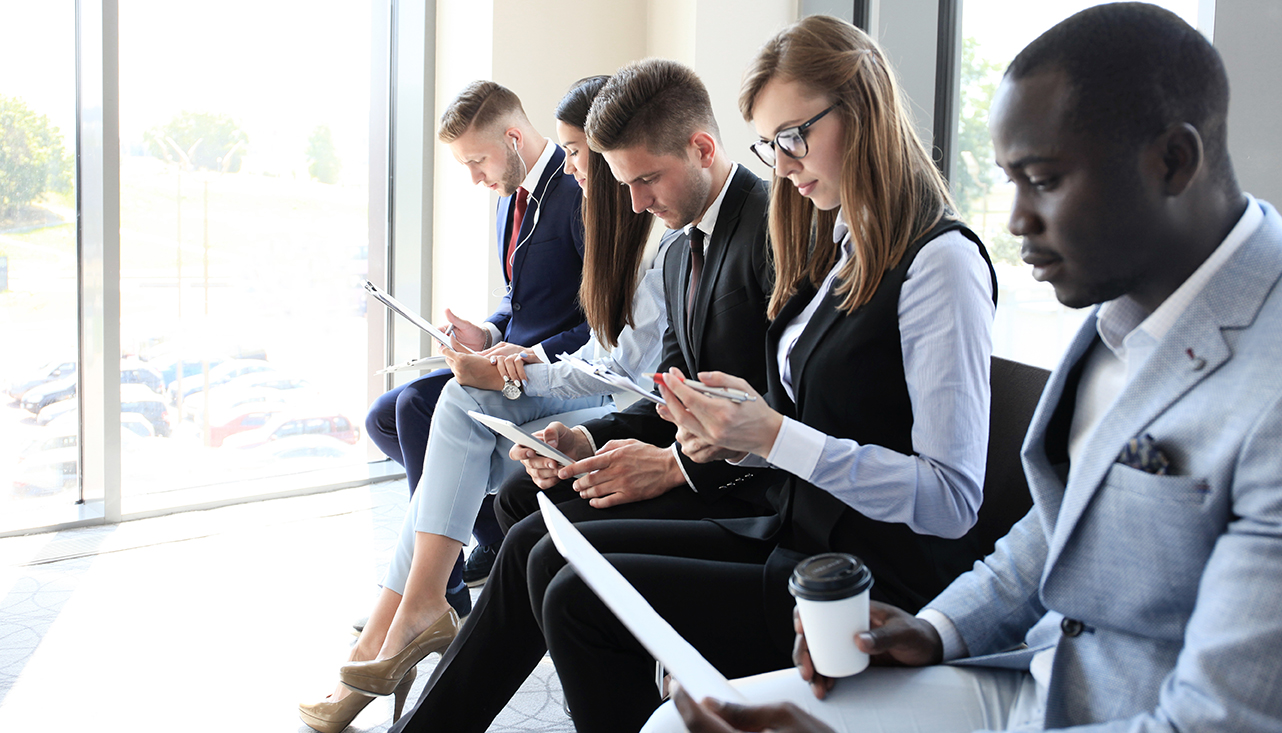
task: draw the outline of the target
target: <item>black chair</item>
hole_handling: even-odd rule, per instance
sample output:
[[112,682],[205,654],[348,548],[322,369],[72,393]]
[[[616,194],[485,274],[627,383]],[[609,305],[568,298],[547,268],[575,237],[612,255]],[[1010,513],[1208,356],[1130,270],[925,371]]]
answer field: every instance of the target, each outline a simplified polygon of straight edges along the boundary
[[982,505],[975,525],[965,536],[980,557],[991,553],[996,541],[1007,534],[1012,526],[1030,510],[1032,502],[1020,457],[1020,449],[1049,374],[1048,370],[992,356],[990,379],[991,394],[990,427]]

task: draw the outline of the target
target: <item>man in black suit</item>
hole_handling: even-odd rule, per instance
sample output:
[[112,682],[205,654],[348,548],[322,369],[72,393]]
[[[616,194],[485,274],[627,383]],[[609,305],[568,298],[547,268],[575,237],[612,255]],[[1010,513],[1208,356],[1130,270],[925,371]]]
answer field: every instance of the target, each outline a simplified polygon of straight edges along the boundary
[[[767,184],[730,160],[723,150],[707,91],[693,71],[675,62],[651,59],[622,67],[596,96],[586,130],[593,149],[602,151],[616,178],[630,189],[635,211],[651,211],[671,229],[686,229],[664,264],[668,319],[661,370],[674,366],[689,374],[719,369],[742,375],[758,389],[764,389],[766,310],[772,274],[766,239]],[[546,533],[542,517],[534,510],[536,487],[543,488],[573,522],[599,518],[690,519],[754,516],[769,512],[763,493],[774,478],[771,470],[689,462],[674,443],[675,427],[658,416],[652,403],[642,400],[628,409],[572,429],[554,422],[542,436],[579,461],[560,471],[532,454],[520,454],[530,472],[508,479],[495,509],[510,527],[488,583],[471,614],[433,674],[417,706],[393,730],[484,731],[543,656],[546,647],[525,581],[530,550]]]

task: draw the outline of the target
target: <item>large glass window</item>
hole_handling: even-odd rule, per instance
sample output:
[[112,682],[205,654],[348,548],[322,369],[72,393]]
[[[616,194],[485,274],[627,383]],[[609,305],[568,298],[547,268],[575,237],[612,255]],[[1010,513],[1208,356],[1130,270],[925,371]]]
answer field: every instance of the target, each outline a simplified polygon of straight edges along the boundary
[[0,409],[0,531],[28,526],[53,503],[69,504],[78,499],[79,424],[75,417],[55,419],[51,416],[75,407],[77,392],[77,274],[74,155],[76,122],[75,3],[68,1],[39,3],[7,1],[0,5],[0,135],[0,344],[0,400],[6,405]]
[[[964,219],[978,232],[989,247],[999,279],[999,305],[994,330],[994,350],[997,355],[1049,368],[1053,367],[1089,311],[1068,309],[1058,304],[1050,284],[1033,281],[1029,267],[1019,260],[1020,242],[1006,229],[1015,188],[996,166],[987,126],[988,109],[1003,71],[1023,47],[1061,20],[1081,10],[1101,3],[1090,0],[1058,0],[1030,3],[1025,0],[986,0],[963,3],[958,142],[953,167],[953,190]],[[1175,12],[1192,25],[1197,25],[1199,0],[1158,0],[1154,3]]]
[[[259,0],[192,1],[128,0],[120,4],[121,234],[121,345],[122,411],[139,414],[139,435],[122,435],[122,480],[125,512],[278,490],[307,482],[331,483],[335,472],[366,464],[363,424],[368,384],[366,301],[361,285],[367,271],[368,241],[371,2]],[[244,481],[310,473],[292,483]]]

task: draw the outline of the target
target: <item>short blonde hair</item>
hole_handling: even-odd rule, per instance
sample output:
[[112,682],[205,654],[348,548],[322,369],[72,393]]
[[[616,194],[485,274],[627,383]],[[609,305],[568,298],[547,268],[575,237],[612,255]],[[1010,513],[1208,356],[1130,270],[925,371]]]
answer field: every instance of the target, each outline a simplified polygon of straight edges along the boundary
[[441,142],[448,144],[456,140],[473,127],[483,130],[506,120],[515,113],[525,120],[525,114],[519,98],[510,89],[491,81],[479,80],[470,83],[459,93],[442,114],[438,136]]

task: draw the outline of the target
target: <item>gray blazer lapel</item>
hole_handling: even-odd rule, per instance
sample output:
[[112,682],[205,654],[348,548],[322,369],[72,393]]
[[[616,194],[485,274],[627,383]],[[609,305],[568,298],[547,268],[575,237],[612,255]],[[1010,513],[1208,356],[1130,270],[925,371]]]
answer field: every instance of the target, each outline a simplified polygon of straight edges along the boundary
[[[1048,572],[1068,542],[1074,528],[1128,439],[1144,433],[1146,427],[1233,356],[1224,331],[1250,326],[1282,272],[1282,252],[1277,245],[1282,223],[1270,208],[1272,217],[1225,263],[1183,313],[1144,365],[1101,419],[1083,449],[1083,459],[1071,468],[1069,480],[1050,541],[1047,565]],[[1164,436],[1154,435],[1159,446]]]

